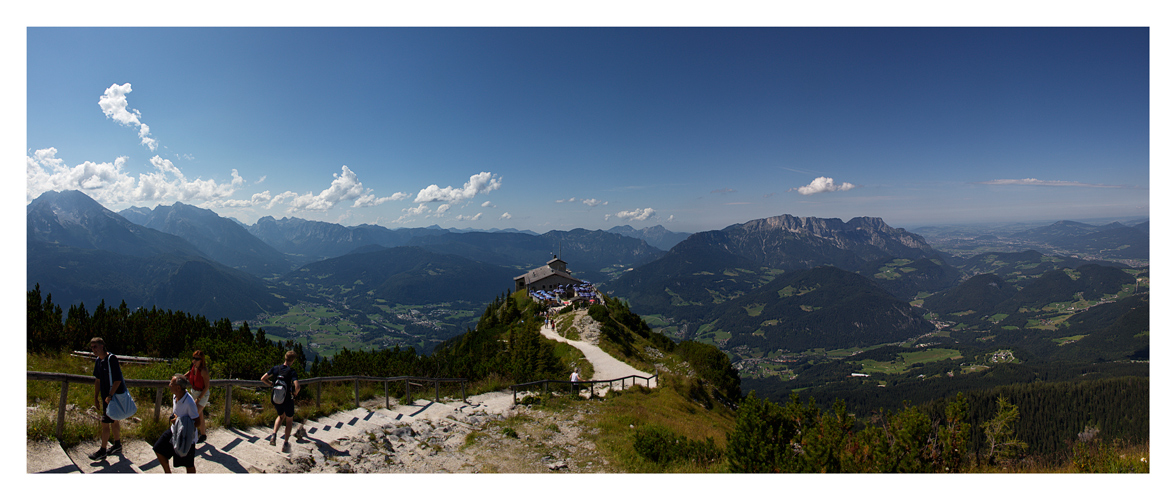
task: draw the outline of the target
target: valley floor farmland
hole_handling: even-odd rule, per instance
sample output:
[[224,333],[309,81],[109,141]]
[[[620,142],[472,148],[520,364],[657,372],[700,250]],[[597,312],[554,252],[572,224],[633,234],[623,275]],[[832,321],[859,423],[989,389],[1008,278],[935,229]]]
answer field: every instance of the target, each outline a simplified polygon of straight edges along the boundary
[[420,352],[428,352],[438,343],[461,333],[477,319],[480,312],[471,305],[463,303],[449,303],[414,305],[400,304],[379,306],[383,314],[368,314],[327,303],[313,303],[303,302],[291,306],[284,314],[259,317],[256,322],[250,322],[250,327],[263,329],[270,340],[302,342],[308,352],[323,356],[331,356],[345,348],[350,350],[381,349],[399,345],[403,348],[411,347]]

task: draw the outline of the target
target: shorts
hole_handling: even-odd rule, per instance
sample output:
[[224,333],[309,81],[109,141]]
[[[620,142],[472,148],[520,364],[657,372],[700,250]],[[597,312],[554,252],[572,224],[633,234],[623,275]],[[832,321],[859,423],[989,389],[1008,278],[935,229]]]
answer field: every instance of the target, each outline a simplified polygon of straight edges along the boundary
[[288,417],[293,417],[295,412],[294,399],[292,395],[288,394],[285,402],[280,404],[275,404],[275,408],[279,416],[284,415]]
[[173,433],[170,427],[157,439],[152,448],[155,452],[167,459],[172,459],[173,467],[194,467],[194,461],[197,451],[195,443],[188,455],[184,457],[177,456],[171,442]]
[[198,408],[201,409],[205,408],[209,403],[209,399],[211,392],[211,390],[205,393],[203,397],[199,397],[202,391],[194,388],[190,388],[189,392],[193,399],[196,403]]
[[104,424],[109,424],[119,422],[111,418],[107,415],[107,409],[108,405],[104,398],[102,401],[102,413],[100,422]]

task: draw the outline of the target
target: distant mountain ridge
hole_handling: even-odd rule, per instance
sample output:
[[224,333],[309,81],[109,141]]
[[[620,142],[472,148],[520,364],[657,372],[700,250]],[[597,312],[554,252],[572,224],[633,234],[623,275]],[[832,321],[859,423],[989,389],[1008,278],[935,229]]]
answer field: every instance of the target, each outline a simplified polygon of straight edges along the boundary
[[112,306],[125,300],[129,307],[156,307],[183,311],[215,318],[250,319],[262,312],[282,308],[283,304],[262,280],[245,272],[233,269],[215,261],[180,237],[138,225],[105,208],[79,191],[46,192],[29,204],[26,215],[27,235],[26,287],[32,290],[37,283],[60,304],[67,305],[85,302],[91,307],[104,300]]
[[177,202],[171,206],[159,205],[153,211],[135,207],[124,210],[119,213],[137,224],[181,237],[217,262],[261,276],[271,276],[283,274],[295,267],[286,255],[267,245],[236,222],[218,215],[210,210]]
[[249,232],[277,250],[300,259],[303,263],[341,256],[366,245],[401,246],[414,237],[429,234],[443,234],[449,231],[438,227],[424,228],[405,228],[394,230],[377,225],[363,224],[351,228],[339,224],[288,217],[277,219],[271,216],[261,217],[254,225],[249,227]]
[[620,225],[607,230],[607,232],[619,234],[643,240],[648,244],[656,248],[667,251],[682,241],[683,241],[693,233],[673,232],[668,230],[661,225],[657,225],[638,230],[629,225]]
[[[676,316],[684,312],[675,308],[721,302],[749,292],[772,278],[767,272],[785,272],[824,266],[832,266],[851,271],[874,273],[879,262],[893,257],[912,260],[929,259],[937,266],[947,267],[945,259],[919,236],[887,225],[879,218],[859,217],[843,223],[840,219],[823,219],[812,217],[797,217],[786,214],[729,226],[721,230],[695,233],[669,251],[664,257],[625,274],[606,286],[612,294],[626,298],[642,314],[664,314]],[[903,289],[902,283],[890,283],[890,288]],[[942,274],[953,276],[954,270],[947,269]]]
[[111,211],[79,191],[51,192],[43,194],[28,205],[26,211],[26,228],[28,241],[43,241],[76,248],[100,250],[127,255],[144,257],[164,253],[172,253],[184,256],[208,258],[205,254],[180,237],[138,225]]

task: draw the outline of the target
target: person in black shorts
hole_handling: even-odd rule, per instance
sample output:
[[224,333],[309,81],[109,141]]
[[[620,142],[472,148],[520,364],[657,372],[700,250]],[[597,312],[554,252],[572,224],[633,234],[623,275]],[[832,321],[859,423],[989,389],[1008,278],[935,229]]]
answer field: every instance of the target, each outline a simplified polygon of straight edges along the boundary
[[[173,467],[184,467],[187,473],[196,473],[194,458],[198,453],[194,445],[185,456],[178,456],[172,444],[173,431],[170,425],[167,430],[157,439],[152,448],[155,453],[164,473],[172,473],[167,461],[171,458]],[[191,396],[185,389],[189,384],[185,376],[181,374],[174,374],[170,380],[168,387],[173,395],[173,414],[170,420],[173,424],[176,419],[185,416],[192,420],[194,426],[199,413],[197,405]]]
[[[291,367],[298,355],[292,350],[285,353],[285,360],[283,364],[275,366],[262,376],[261,381],[274,389],[275,393],[273,399],[278,415],[275,421],[273,432],[269,440],[271,446],[276,446],[277,433],[284,419],[286,426],[283,450],[287,448],[293,425],[294,405],[294,398],[298,394],[300,387],[295,370]],[[284,393],[279,402],[278,392]]]
[[[96,357],[94,370],[95,406],[101,410],[100,437],[100,449],[88,455],[90,460],[101,460],[107,456],[120,454],[122,450],[120,435],[120,421],[114,420],[106,415],[106,409],[112,397],[118,393],[123,393],[127,391],[117,357],[106,350],[104,340],[99,337],[93,337],[90,342],[89,346]],[[112,447],[107,449],[108,438]]]

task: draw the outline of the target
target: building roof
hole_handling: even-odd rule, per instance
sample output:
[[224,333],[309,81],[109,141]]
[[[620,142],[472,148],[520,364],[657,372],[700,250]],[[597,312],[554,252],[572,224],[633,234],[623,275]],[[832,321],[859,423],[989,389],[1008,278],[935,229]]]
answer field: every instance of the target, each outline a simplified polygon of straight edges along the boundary
[[525,284],[530,284],[552,276],[559,276],[575,282],[582,282],[571,276],[568,272],[555,269],[548,266],[543,266],[535,269],[514,278],[516,280],[523,279]]

